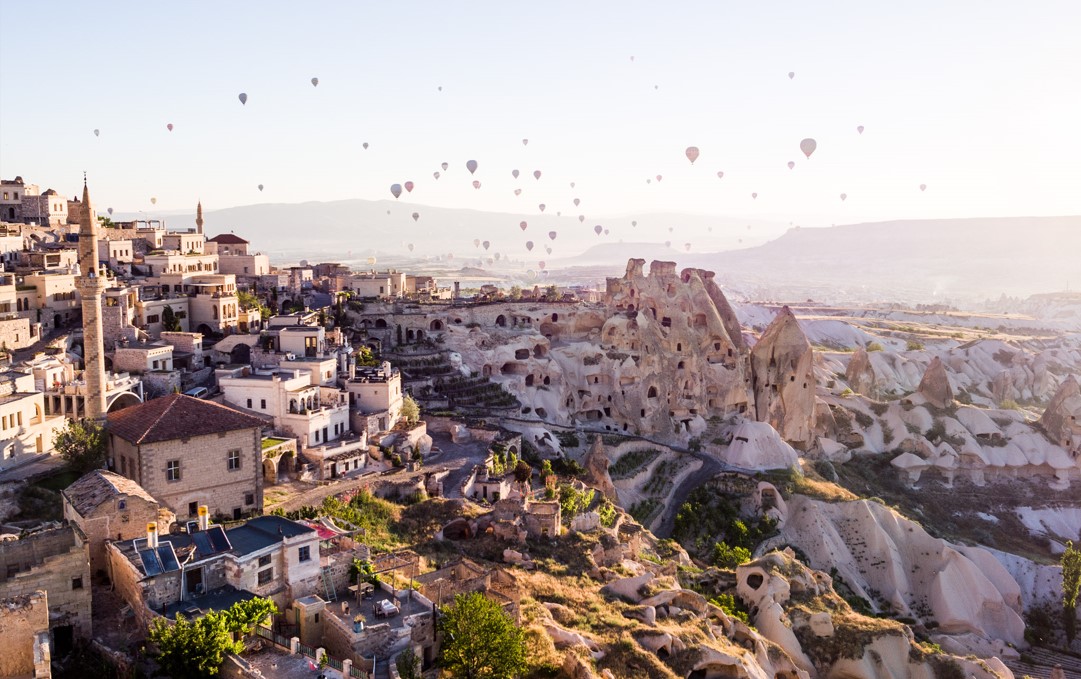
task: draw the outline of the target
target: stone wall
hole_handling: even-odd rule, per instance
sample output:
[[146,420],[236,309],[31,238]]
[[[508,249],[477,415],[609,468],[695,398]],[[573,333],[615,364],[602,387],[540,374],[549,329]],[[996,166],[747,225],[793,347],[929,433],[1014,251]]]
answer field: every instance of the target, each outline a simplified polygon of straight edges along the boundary
[[178,371],[156,371],[154,372],[147,372],[141,376],[144,386],[146,396],[148,400],[177,392],[182,391],[182,384],[181,373]]
[[31,346],[38,338],[31,334],[31,321],[27,318],[14,318],[6,320],[0,320],[0,346],[6,346],[9,350],[22,349]]
[[[108,569],[108,560],[106,552],[106,541],[132,539],[144,536],[147,523],[158,521],[158,505],[137,496],[124,496],[126,508],[122,511],[117,508],[115,500],[103,503],[86,517],[79,516],[65,500],[64,505],[64,517],[77,525],[86,537],[89,548],[90,565],[92,572]],[[166,528],[159,525],[160,530]]]
[[145,628],[153,616],[146,605],[144,588],[141,583],[142,575],[130,561],[120,551],[115,544],[110,543],[105,546],[107,568],[114,591],[132,608],[139,626]]
[[3,641],[4,650],[0,654],[0,677],[31,677],[50,676],[35,673],[44,660],[44,669],[48,669],[49,649],[48,645],[49,615],[46,593],[42,591],[36,591],[26,595],[0,599],[0,637]]
[[70,525],[35,533],[17,540],[0,543],[0,598],[30,595],[39,589],[49,592],[50,628],[72,625],[76,637],[89,638],[92,632],[91,609],[91,573],[89,563],[89,546],[77,528]]

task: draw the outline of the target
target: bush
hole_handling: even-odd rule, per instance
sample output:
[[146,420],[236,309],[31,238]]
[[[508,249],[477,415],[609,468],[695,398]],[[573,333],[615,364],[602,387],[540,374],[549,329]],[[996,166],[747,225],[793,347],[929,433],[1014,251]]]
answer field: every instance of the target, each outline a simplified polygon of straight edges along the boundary
[[722,593],[710,599],[710,602],[722,609],[725,613],[731,617],[737,618],[745,623],[749,622],[748,612],[734,596],[726,593]]
[[868,353],[872,352],[883,351],[884,349],[883,345],[878,342],[873,341],[866,345],[866,350]]
[[580,441],[575,432],[570,431],[568,432],[556,432],[556,436],[559,441],[562,448],[576,448],[580,446]]
[[816,460],[813,466],[816,472],[821,476],[828,481],[836,483],[839,477],[834,466],[830,460]]
[[920,342],[913,340],[908,340],[906,344],[906,349],[909,351],[920,351],[924,349],[924,345]]
[[751,560],[751,554],[748,549],[741,547],[732,547],[724,542],[717,542],[714,547],[711,559],[712,563],[721,568],[732,569]]

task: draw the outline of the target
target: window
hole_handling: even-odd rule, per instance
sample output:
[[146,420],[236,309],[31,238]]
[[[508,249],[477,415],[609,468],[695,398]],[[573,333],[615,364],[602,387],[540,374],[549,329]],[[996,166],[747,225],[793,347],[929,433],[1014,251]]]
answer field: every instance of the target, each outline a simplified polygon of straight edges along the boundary
[[127,504],[126,499],[120,499],[117,506],[119,511],[121,511],[126,510],[127,506]]
[[258,585],[262,586],[270,583],[272,579],[273,575],[273,568],[269,568],[258,572]]
[[253,403],[252,399],[248,398],[246,402],[246,407],[249,409],[251,409],[253,405]]
[[83,588],[83,581],[82,577],[73,577],[72,580],[72,590],[78,590]]
[[270,565],[271,561],[271,555],[267,555],[259,557],[258,562],[258,567],[262,567]]
[[245,505],[255,505],[255,497],[253,493],[245,493]]
[[171,460],[167,462],[166,476],[168,481],[173,482],[181,480],[180,464],[180,460]]
[[309,546],[298,547],[298,562],[306,562],[311,559]]
[[197,516],[198,506],[197,502],[189,502],[188,508],[188,512],[189,516]]
[[147,315],[147,324],[157,324],[160,320],[159,314]]
[[264,410],[267,408],[266,399],[261,399],[261,403],[260,408]]
[[229,471],[239,470],[241,468],[240,453],[240,449],[235,449],[228,452],[227,467]]

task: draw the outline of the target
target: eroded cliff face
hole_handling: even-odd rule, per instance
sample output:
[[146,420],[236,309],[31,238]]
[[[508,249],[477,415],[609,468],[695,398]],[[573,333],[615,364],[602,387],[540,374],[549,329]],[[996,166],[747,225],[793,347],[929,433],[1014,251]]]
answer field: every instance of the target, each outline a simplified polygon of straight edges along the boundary
[[751,378],[756,420],[768,423],[778,431],[783,439],[802,450],[808,449],[814,441],[815,409],[815,387],[813,350],[794,315],[787,306],[782,308],[750,352]]
[[1050,440],[1056,444],[1061,446],[1075,458],[1081,457],[1081,388],[1072,374],[1062,384],[1055,394],[1039,421],[1040,425]]

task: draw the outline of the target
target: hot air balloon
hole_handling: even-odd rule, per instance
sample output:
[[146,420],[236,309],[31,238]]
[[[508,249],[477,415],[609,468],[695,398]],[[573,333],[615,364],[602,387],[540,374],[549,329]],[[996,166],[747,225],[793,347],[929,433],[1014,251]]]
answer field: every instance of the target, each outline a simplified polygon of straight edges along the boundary
[[528,225],[526,221],[522,221],[519,225],[522,231],[526,230]]
[[594,228],[595,233],[599,236],[602,232],[604,228],[600,225],[596,225]]
[[794,169],[795,163],[794,161],[788,161],[787,165],[790,170]]
[[114,210],[111,206],[107,211],[110,216],[113,214]]
[[526,274],[529,279],[534,279],[536,276],[536,272],[532,270],[527,270]]
[[691,244],[689,243],[685,243],[684,246],[686,251],[690,252],[689,251],[691,248]]
[[501,257],[501,254],[497,252],[496,254],[495,252],[494,259],[497,261],[499,261]]
[[719,171],[717,172],[717,176],[719,179],[724,177],[724,173],[723,171]]
[[539,261],[538,263],[541,270],[545,269],[546,268],[545,264],[546,265],[545,261]]
[[441,87],[443,86],[438,86],[437,89],[437,91],[441,92],[443,88]]
[[533,241],[527,241],[525,245],[527,251],[531,251],[533,249],[534,245]]
[[469,160],[466,164],[467,169],[471,174],[475,173],[478,166],[477,161],[473,160]]
[[519,170],[515,169],[513,169],[511,174],[516,180],[519,176],[520,175]]
[[152,204],[156,204],[157,200],[156,197],[151,197],[150,201]]
[[539,180],[542,174],[540,170],[536,170],[532,173],[535,178],[535,179]]
[[404,183],[404,187],[406,191],[411,193],[414,187],[414,183],[412,181],[408,181]]
[[546,205],[542,203],[538,207],[541,212],[544,212]]
[[671,234],[674,230],[674,227],[669,227],[668,229]]
[[527,138],[523,138],[522,140],[523,146],[527,145],[529,140]]
[[816,149],[817,145],[816,141],[811,138],[804,138],[800,143],[800,149],[808,159]]
[[167,124],[167,128],[170,132],[174,129],[174,125],[172,123],[168,123],[170,124]]
[[795,73],[793,72],[789,72],[788,74],[789,80],[794,79],[795,75]]
[[656,175],[656,181],[659,183],[662,179],[662,175]]
[[699,156],[699,151],[698,147],[694,146],[690,146],[685,150],[685,154],[688,159],[691,162],[692,166]]
[[927,186],[926,184],[921,184],[920,183],[919,188],[921,191],[922,192],[926,190]]
[[369,144],[368,142],[364,142],[363,144],[362,142],[362,147],[365,151],[366,150],[369,148]]
[[652,183],[652,179],[651,178],[647,178],[646,182],[648,183],[646,184],[650,184]]
[[246,93],[240,93],[238,97],[242,105],[246,105],[246,100],[247,102],[248,97]]
[[402,188],[400,184],[391,184],[390,190],[395,199],[398,199],[402,192]]
[[318,85],[320,80],[316,77],[312,77],[314,78],[311,78],[311,83],[314,87]]
[[557,217],[560,216],[561,216],[561,211],[557,211]]
[[858,133],[862,135],[865,129],[863,125],[860,125],[856,128]]
[[377,262],[377,258],[373,256],[374,257],[368,257],[366,261],[368,265],[375,265]]
[[471,183],[475,189],[480,189],[481,187],[481,183],[479,180],[475,180]]
[[445,171],[448,169],[449,165],[447,162],[443,162],[442,164],[441,162],[441,168],[444,172]]
[[609,229],[604,229],[603,233],[604,233],[605,236],[609,235],[610,231]]
[[486,252],[489,249],[490,245],[490,241],[486,240],[482,242],[482,246]]
[[479,248],[481,242],[479,238],[477,238],[473,240],[473,243],[475,247]]
[[409,244],[408,245],[408,249],[411,253],[414,249],[414,245],[415,244],[411,243]]
[[549,256],[552,252],[552,248],[550,247],[546,247],[545,249],[548,255],[549,253]]
[[413,212],[412,214],[412,218],[413,218],[415,222],[419,220],[419,216],[420,216],[418,212]]
[[585,216],[583,215],[579,215],[578,218],[580,222],[580,223],[584,223],[585,219]]
[[570,182],[569,186],[573,189],[574,187],[575,189],[575,182]]
[[841,193],[840,196],[840,200],[841,198],[842,202],[846,200],[847,196],[847,194],[845,193]]
[[435,171],[433,174],[434,179],[438,180],[439,179],[441,175],[439,171]]
[[578,198],[574,198],[573,201],[573,203],[576,207],[580,205],[580,199]]
[[756,192],[752,192],[751,197],[753,198],[751,199],[756,199],[758,194]]
[[521,194],[522,190],[520,189],[515,189],[514,192],[515,195],[518,196]]
[[637,221],[632,221],[631,223],[632,227],[636,227],[637,225]]
[[551,231],[547,233],[550,240],[555,240],[557,236],[557,232],[555,231]]
[[94,129],[94,132],[95,136],[100,136],[100,130],[98,129]]
[[264,187],[264,185],[260,184],[259,183],[258,188],[261,191],[263,191]]

